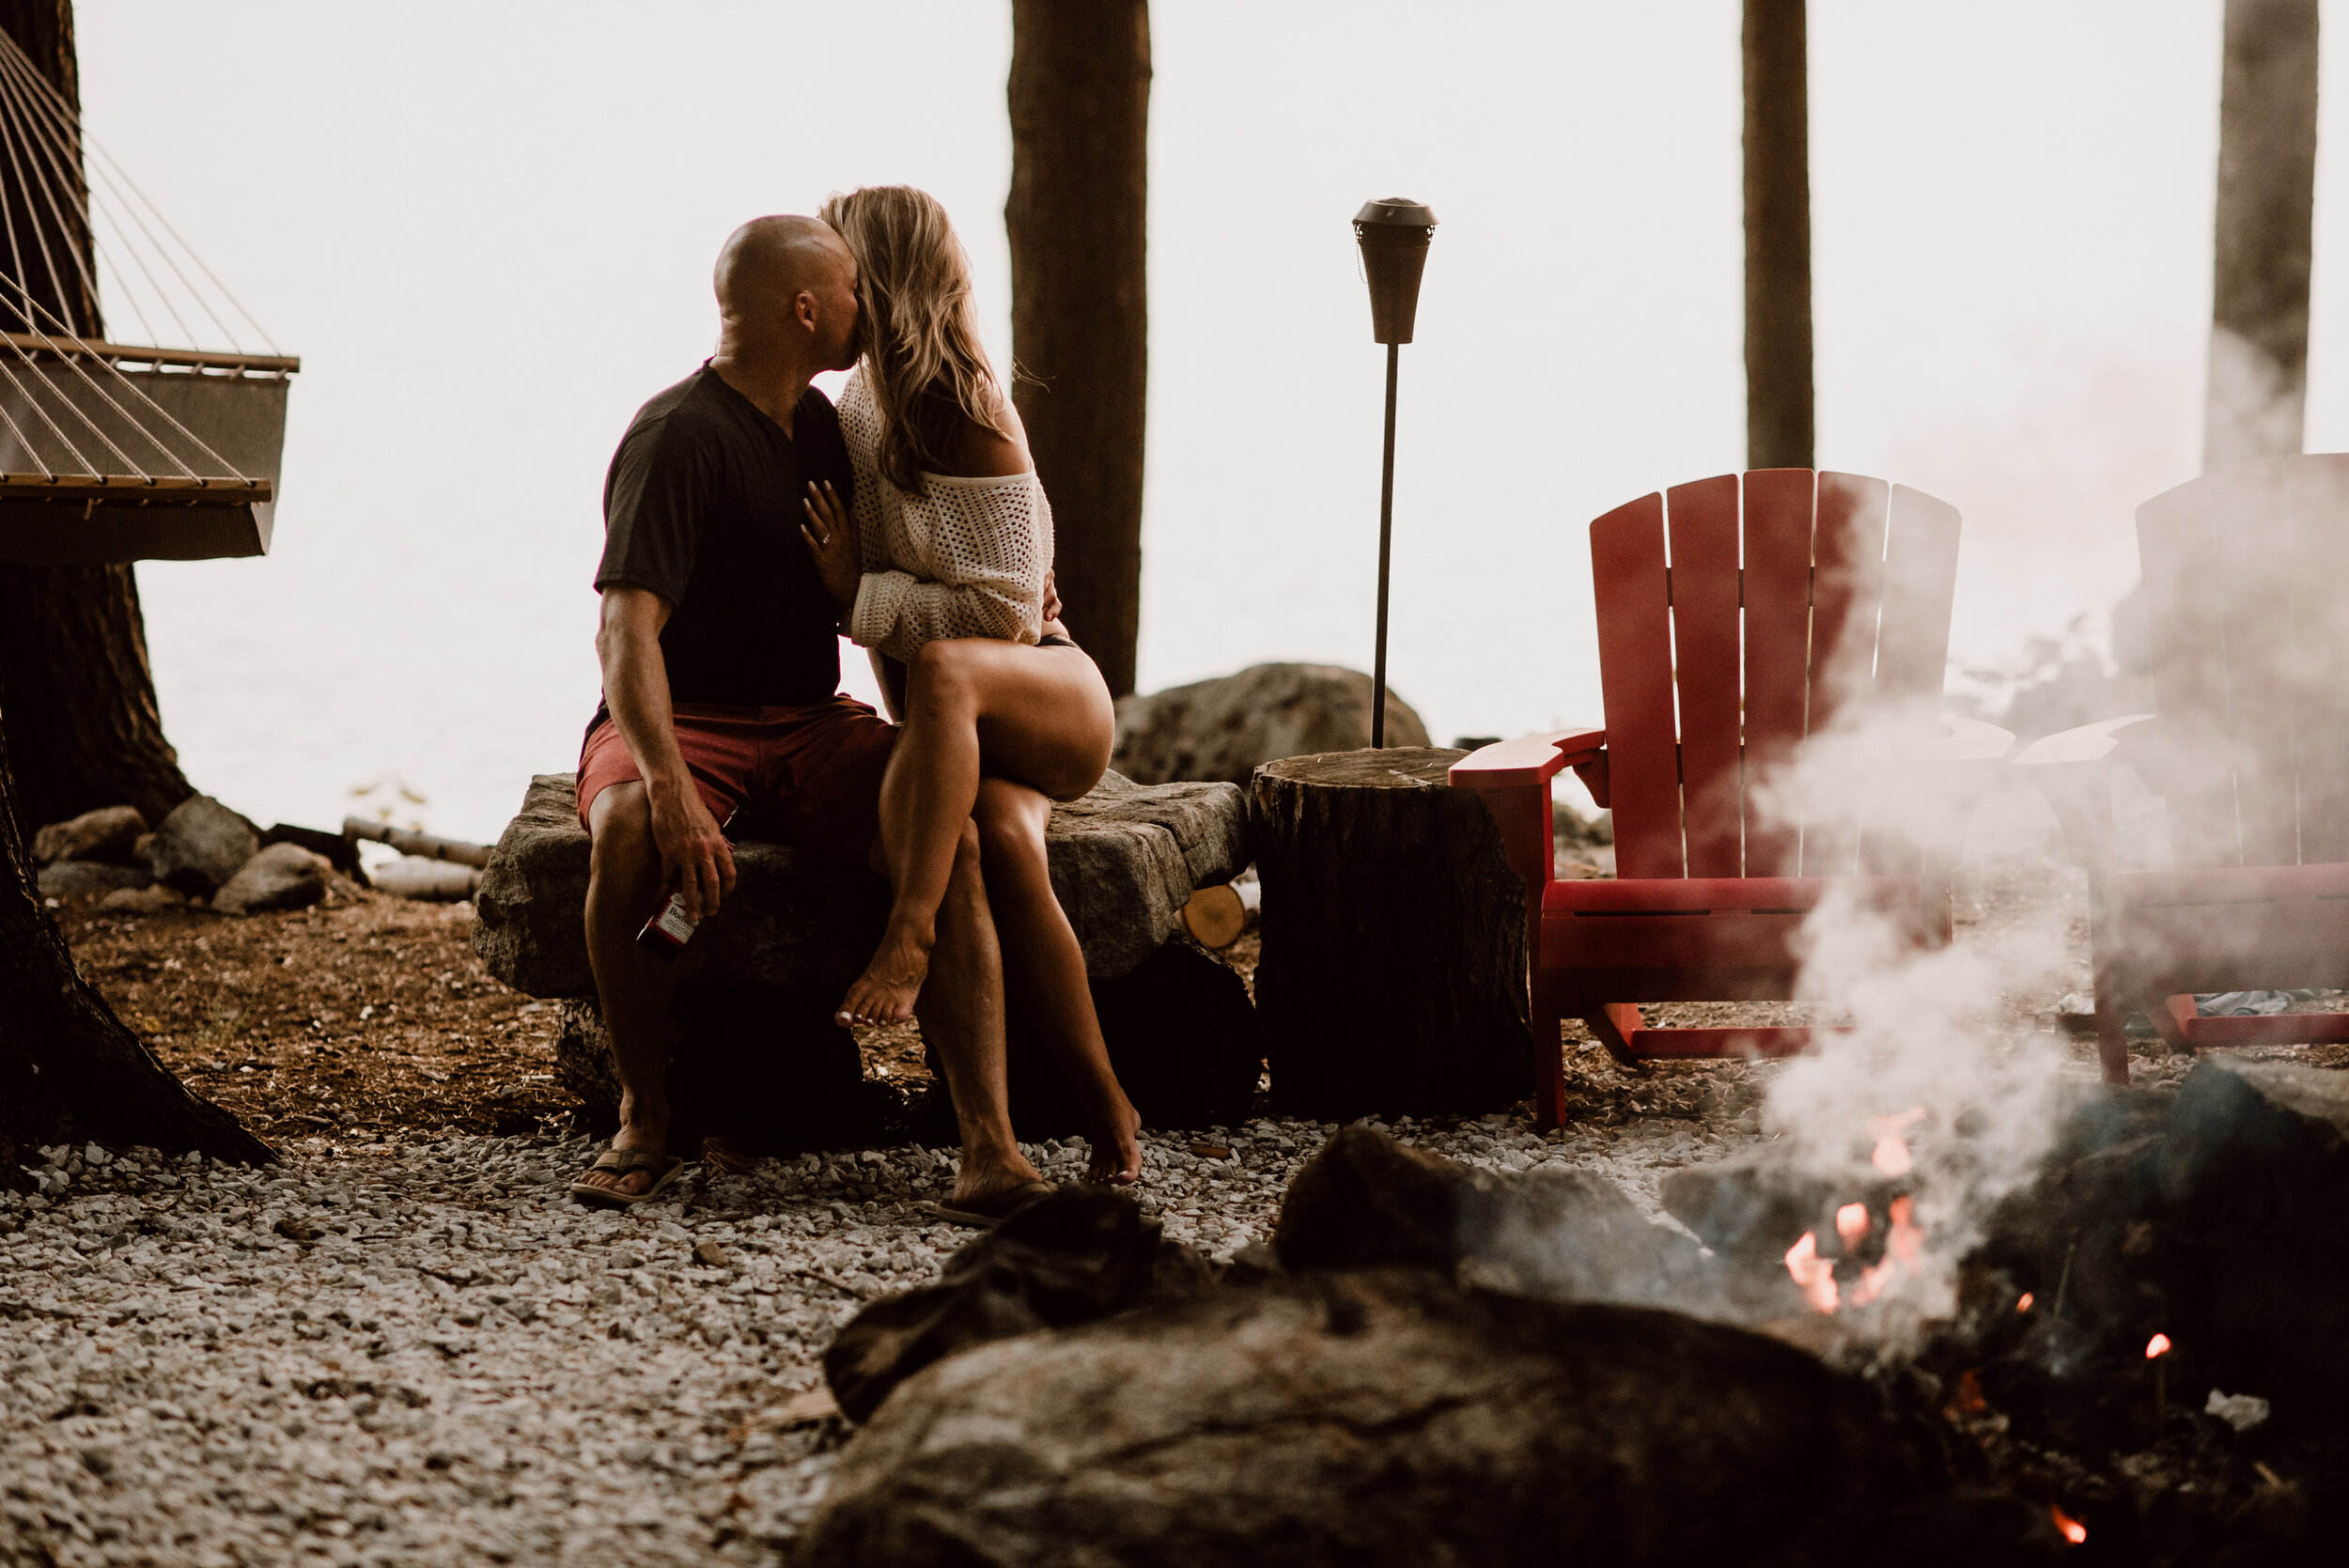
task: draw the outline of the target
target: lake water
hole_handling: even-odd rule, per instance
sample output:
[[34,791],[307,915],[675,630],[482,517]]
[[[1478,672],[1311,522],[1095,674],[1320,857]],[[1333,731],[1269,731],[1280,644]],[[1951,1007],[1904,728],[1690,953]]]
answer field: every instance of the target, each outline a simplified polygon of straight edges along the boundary
[[[404,782],[400,816],[459,837],[494,836],[534,771],[568,768],[598,686],[591,643],[602,470],[632,410],[709,351],[708,261],[734,223],[862,182],[913,181],[940,194],[963,225],[999,355],[1005,347],[1008,7],[987,3],[406,6],[391,11],[224,0],[199,8],[81,0],[86,122],[305,369],[295,385],[275,551],[264,560],[141,567],[163,712],[193,780],[259,819],[334,825],[361,786]],[[1584,524],[1632,495],[1743,465],[1737,5],[1166,3],[1153,16],[1151,384],[1142,676],[1145,690],[1277,659],[1370,663],[1381,375],[1346,219],[1370,195],[1415,195],[1441,217],[1402,383],[1392,681],[1441,739],[1598,720]],[[2103,611],[2135,580],[2131,507],[2197,468],[2217,90],[2218,0],[2006,0],[1951,10],[1814,0],[1811,6],[1820,460],[1938,493],[1968,517],[1954,653],[1981,664]],[[2340,226],[2333,159],[2321,163],[2311,449],[2349,437],[2343,334],[2325,262]]]

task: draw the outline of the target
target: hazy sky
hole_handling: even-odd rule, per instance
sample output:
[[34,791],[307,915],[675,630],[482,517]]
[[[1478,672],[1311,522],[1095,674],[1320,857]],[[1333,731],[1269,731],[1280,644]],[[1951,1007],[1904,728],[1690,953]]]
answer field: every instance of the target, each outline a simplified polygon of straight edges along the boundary
[[[710,351],[709,259],[735,223],[862,182],[913,181],[938,194],[962,225],[999,354],[1006,345],[1004,3],[323,5],[80,0],[86,123],[305,369],[294,388],[275,553],[265,560],[141,567],[164,718],[194,779],[256,816],[332,823],[350,785],[404,777],[443,831],[493,834],[532,771],[568,768],[598,685],[589,642],[603,467],[632,410]],[[1369,664],[1381,371],[1346,220],[1366,196],[1410,194],[1440,215],[1414,345],[1404,351],[1392,680],[1441,739],[1598,719],[1584,525],[1643,490],[1743,466],[1737,6],[1731,1],[1421,5],[1161,0],[1152,14],[1151,383],[1141,682],[1146,690],[1277,658]],[[1812,0],[1811,39],[1819,461],[1938,493],[1967,517],[1955,652],[1979,661],[2109,605],[2134,581],[2133,505],[2196,472],[2208,303],[2221,0],[2034,0],[1951,8]],[[2310,448],[2349,446],[2349,337],[2326,266],[2340,234],[2339,160],[2320,157]],[[2345,63],[2332,28],[2326,81]]]

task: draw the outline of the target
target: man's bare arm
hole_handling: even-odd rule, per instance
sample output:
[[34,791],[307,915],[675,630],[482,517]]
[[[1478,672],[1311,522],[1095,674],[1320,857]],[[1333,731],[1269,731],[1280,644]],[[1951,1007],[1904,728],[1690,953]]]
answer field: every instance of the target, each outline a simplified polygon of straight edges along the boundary
[[673,609],[660,595],[640,587],[616,582],[604,588],[597,642],[606,704],[645,782],[654,839],[661,858],[665,883],[684,893],[690,918],[706,918],[735,887],[736,874],[731,849],[694,784],[676,738],[671,693],[659,636]]

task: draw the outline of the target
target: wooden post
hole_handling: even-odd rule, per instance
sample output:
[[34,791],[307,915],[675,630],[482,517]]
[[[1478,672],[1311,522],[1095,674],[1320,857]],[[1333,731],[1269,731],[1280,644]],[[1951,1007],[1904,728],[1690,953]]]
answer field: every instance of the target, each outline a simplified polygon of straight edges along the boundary
[[1268,1045],[1273,1100],[1287,1112],[1343,1118],[1367,1113],[1479,1112],[1501,1109],[1530,1094],[1532,1082],[1524,887],[1510,866],[1489,811],[1473,791],[1447,788],[1447,769],[1467,753],[1430,747],[1312,754],[1262,765],[1252,779],[1251,825],[1262,886],[1256,1001]]
[[1115,696],[1133,691],[1140,599],[1142,505],[1146,390],[1146,131],[1151,66],[1146,0],[1013,0],[1014,48],[1007,90],[1014,165],[1005,219],[1011,252],[1015,399],[1056,520],[1057,582],[1072,634],[1095,658]]
[[2318,94],[2318,0],[2229,0],[2226,7],[2214,273],[2214,309],[2206,398],[2204,469],[2300,452],[2304,433]]
[[1807,116],[1807,36],[1805,0],[1744,0],[1742,39],[1744,98],[1743,163],[1746,270],[1745,362],[1748,380],[1748,468],[1812,468],[1814,436]]

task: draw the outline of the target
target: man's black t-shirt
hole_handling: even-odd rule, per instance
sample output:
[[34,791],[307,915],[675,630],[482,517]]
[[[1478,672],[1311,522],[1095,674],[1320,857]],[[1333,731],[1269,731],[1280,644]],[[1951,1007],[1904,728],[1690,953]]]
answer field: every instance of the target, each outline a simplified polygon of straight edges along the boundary
[[845,506],[851,502],[851,473],[834,407],[811,387],[797,407],[792,436],[707,365],[690,378],[655,396],[638,411],[612,461],[605,491],[607,540],[595,586],[624,582],[658,593],[674,607],[661,636],[672,702],[745,706],[806,705],[824,701],[838,690],[837,610],[800,534],[806,482],[830,480]]

